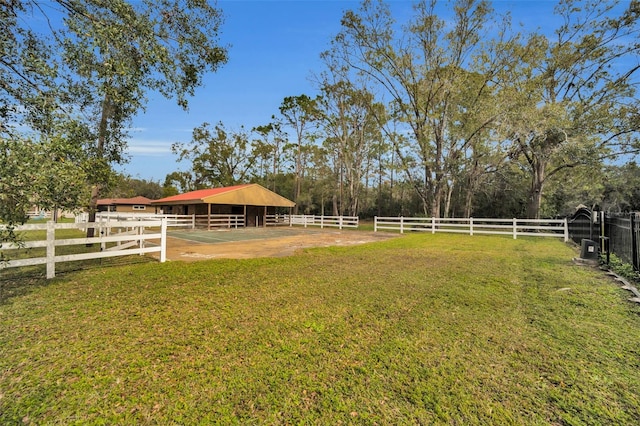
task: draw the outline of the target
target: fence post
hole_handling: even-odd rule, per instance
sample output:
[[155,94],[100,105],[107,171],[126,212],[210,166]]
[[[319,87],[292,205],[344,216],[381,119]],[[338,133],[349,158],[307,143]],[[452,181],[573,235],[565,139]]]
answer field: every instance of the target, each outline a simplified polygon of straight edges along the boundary
[[46,237],[47,237],[46,256],[47,261],[46,265],[46,278],[50,279],[55,277],[55,222],[51,220],[47,222]]
[[324,215],[321,215],[320,218],[321,229],[323,229],[324,225]]
[[196,217],[195,212],[192,216],[192,229],[195,229],[196,227]]
[[401,216],[400,219],[400,233],[403,234],[404,232],[404,225],[403,216]]
[[340,216],[339,219],[339,229],[342,230],[343,226],[343,216]]
[[600,233],[601,249],[603,253],[607,250],[607,247],[605,247],[606,236],[606,224],[605,222],[606,218],[605,211],[603,210],[601,211],[600,212]]
[[631,234],[632,254],[632,264],[635,270],[637,271],[639,267],[638,257],[637,242],[636,234],[635,230],[637,222],[636,223],[635,216],[636,216],[635,212],[630,212],[630,230]]
[[432,234],[435,234],[436,230],[435,221],[435,217],[432,216],[431,219],[431,224]]
[[[144,248],[144,226],[138,226],[137,231],[136,233],[138,234],[140,238],[139,241],[139,248],[142,250]],[[141,256],[143,256],[143,254],[141,250],[140,255]]]
[[167,219],[162,217],[161,222],[161,241],[160,262],[163,263],[166,261],[166,257],[167,225]]
[[[98,230],[98,237],[110,236],[111,227],[109,225],[111,221],[109,220],[103,224],[101,221],[100,225],[101,226],[97,228]],[[101,242],[101,251],[107,250],[106,249],[106,242],[102,241],[104,242]]]
[[564,221],[564,241],[565,243],[569,241],[569,231],[568,224],[568,220],[565,216]]
[[376,216],[374,216],[374,232],[377,232],[377,225],[378,217]]
[[473,217],[471,217],[469,218],[470,228],[470,236],[473,236]]
[[517,219],[515,218],[513,218],[513,239],[517,239]]

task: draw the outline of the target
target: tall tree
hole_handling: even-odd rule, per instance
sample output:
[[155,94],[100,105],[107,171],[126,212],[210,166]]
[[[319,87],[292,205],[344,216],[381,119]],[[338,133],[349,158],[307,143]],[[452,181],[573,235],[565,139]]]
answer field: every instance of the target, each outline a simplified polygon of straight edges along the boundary
[[[404,124],[411,137],[408,144],[396,150],[405,172],[423,202],[424,213],[440,216],[447,188],[451,161],[457,161],[460,151],[468,140],[451,140],[451,126],[455,124],[453,117],[460,108],[468,108],[468,105],[459,105],[460,97],[458,91],[467,86],[472,75],[467,68],[482,61],[482,84],[475,86],[482,92],[490,89],[507,62],[500,49],[492,49],[493,57],[485,47],[492,44],[489,28],[493,16],[488,1],[459,0],[454,3],[452,16],[448,23],[437,15],[438,3],[434,0],[417,2],[412,20],[398,32],[388,6],[384,3],[365,0],[358,12],[347,11],[342,20],[342,30],[332,44],[332,54],[340,58],[350,67],[369,77],[390,100],[388,110],[394,120]],[[488,120],[478,120],[479,125],[486,127]]]
[[179,156],[178,161],[191,160],[195,188],[201,188],[212,185],[221,186],[229,186],[245,182],[250,179],[255,159],[249,148],[249,135],[243,128],[238,131],[227,131],[223,124],[219,123],[211,130],[209,123],[204,123],[193,131],[192,140],[189,144],[177,143],[173,144],[172,151]]
[[[269,185],[275,193],[277,190],[276,185],[277,177],[280,173],[282,157],[282,152],[286,142],[286,134],[282,129],[282,123],[273,117],[274,121],[265,125],[256,126],[252,130],[259,136],[254,142],[254,151],[257,157],[271,162],[271,184]],[[263,176],[267,181],[267,175]]]
[[323,117],[319,124],[327,138],[326,143],[336,154],[334,159],[338,185],[338,197],[340,201],[339,214],[358,215],[365,178],[370,166],[374,151],[374,142],[380,139],[380,131],[375,118],[372,112],[374,108],[381,108],[381,105],[374,105],[373,95],[364,90],[357,89],[349,81],[330,81],[328,75],[322,87],[323,94],[321,104],[324,110]]
[[545,186],[550,179],[562,177],[562,172],[578,166],[590,164],[597,165],[604,159],[636,151],[638,147],[637,132],[640,128],[640,104],[635,96],[639,66],[636,58],[640,52],[639,32],[640,3],[635,0],[625,4],[626,8],[619,14],[620,6],[615,2],[563,0],[556,6],[556,13],[563,19],[553,38],[534,33],[522,50],[518,61],[521,65],[513,68],[516,78],[512,87],[514,95],[518,100],[509,117],[509,138],[513,144],[513,152],[518,155],[530,177],[530,185],[527,215],[533,218],[539,217]]
[[[222,17],[221,12],[207,1],[177,0],[144,0],[138,1],[112,0],[56,0],[44,7],[39,0],[6,1],[0,4],[0,19],[7,24],[0,45],[3,53],[0,68],[4,84],[0,85],[0,111],[6,118],[11,115],[5,111],[28,111],[32,130],[47,132],[48,123],[37,122],[36,118],[53,119],[72,127],[86,129],[73,134],[86,136],[75,141],[84,151],[92,192],[89,207],[93,215],[100,191],[110,172],[110,164],[126,161],[126,140],[132,117],[145,107],[149,91],[176,98],[180,106],[187,108],[188,98],[201,83],[203,74],[215,70],[227,61],[227,51],[217,43]],[[29,16],[42,13],[49,26],[36,33],[27,27],[32,21]],[[4,54],[21,53],[15,56]]]
[[294,148],[294,174],[295,178],[293,199],[296,204],[294,208],[294,213],[297,214],[299,209],[299,199],[301,193],[305,162],[304,162],[306,146],[312,138],[311,131],[320,115],[320,111],[318,107],[319,99],[315,99],[303,94],[304,95],[285,97],[279,109],[285,124],[295,130],[296,140],[288,145]]

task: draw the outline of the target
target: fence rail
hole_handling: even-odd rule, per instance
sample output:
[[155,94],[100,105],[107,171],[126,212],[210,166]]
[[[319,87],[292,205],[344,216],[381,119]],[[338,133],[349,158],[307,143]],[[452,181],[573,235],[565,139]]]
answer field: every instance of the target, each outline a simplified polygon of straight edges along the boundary
[[[46,264],[46,278],[55,278],[55,263],[121,256],[152,253],[160,253],[160,262],[166,262],[166,243],[167,219],[152,221],[111,221],[76,223],[55,223],[51,221],[44,224],[31,224],[14,227],[14,232],[46,231],[46,239],[27,241],[20,244],[2,244],[2,252],[25,248],[45,248],[45,256],[6,260],[0,263],[0,269]],[[92,245],[100,243],[100,252],[89,252],[73,254],[56,254],[56,247],[83,245]],[[93,228],[95,237],[69,238],[56,238],[55,230],[70,229],[80,229]],[[146,245],[150,241],[155,241],[153,245]]]
[[[188,215],[166,214],[138,213],[112,212],[98,212],[96,215],[96,222],[113,221],[126,221],[157,220],[166,219],[168,227],[177,227],[194,229],[197,228],[236,228],[244,226],[244,215],[213,214],[211,215]],[[76,223],[88,222],[88,214],[84,214],[76,217]]]
[[298,225],[306,227],[311,226],[319,226],[320,228],[329,227],[336,227],[340,229],[347,228],[357,228],[359,225],[359,218],[356,216],[328,216],[306,215],[283,215],[282,217],[284,222],[291,226],[294,225]]
[[232,228],[245,227],[245,219],[244,215],[233,215],[213,214],[211,215],[195,215],[195,227],[206,228],[208,229],[213,228]]
[[438,232],[459,233],[469,234],[510,235],[515,239],[519,236],[560,237],[567,241],[569,237],[566,219],[504,219],[482,218],[436,218],[400,217],[374,217],[374,231],[383,230],[392,230],[402,232],[429,232],[434,233]]

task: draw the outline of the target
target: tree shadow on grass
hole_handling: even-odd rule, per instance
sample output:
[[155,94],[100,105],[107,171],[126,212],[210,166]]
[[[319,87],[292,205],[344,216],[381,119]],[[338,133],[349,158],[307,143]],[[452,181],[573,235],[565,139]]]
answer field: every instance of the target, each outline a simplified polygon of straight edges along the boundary
[[76,272],[111,267],[149,263],[150,262],[157,262],[157,260],[149,256],[132,255],[128,256],[73,262],[60,263],[56,265],[56,279],[51,280],[46,278],[46,265],[41,265],[0,270],[0,306],[9,303],[12,299],[30,294],[40,288],[58,282],[58,279],[64,279],[71,274]]

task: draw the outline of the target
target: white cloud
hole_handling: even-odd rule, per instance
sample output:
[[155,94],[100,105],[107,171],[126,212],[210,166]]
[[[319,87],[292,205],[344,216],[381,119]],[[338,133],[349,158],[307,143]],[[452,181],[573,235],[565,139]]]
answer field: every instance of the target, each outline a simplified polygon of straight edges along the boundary
[[171,148],[172,142],[157,140],[149,140],[131,139],[128,143],[128,153],[131,155],[158,156],[163,156],[171,153]]

